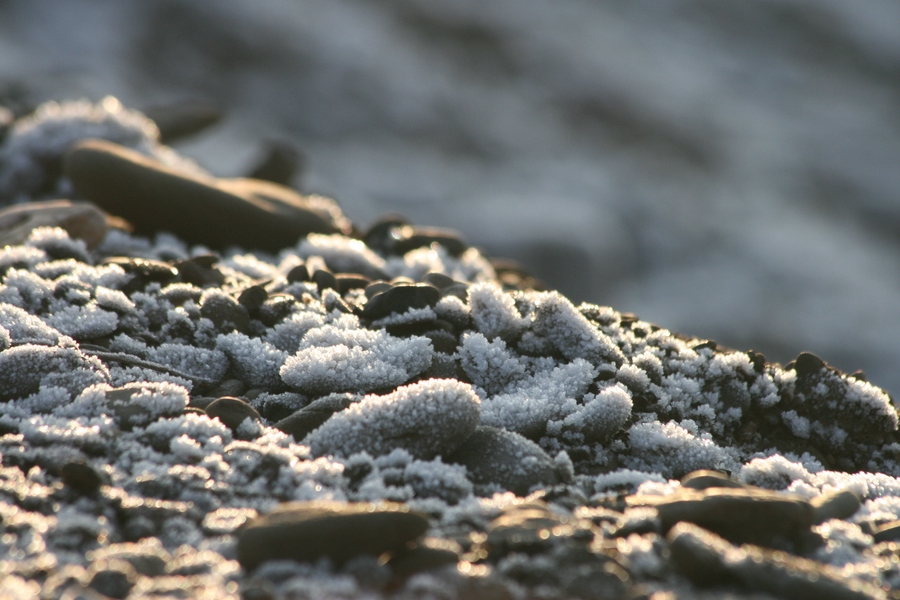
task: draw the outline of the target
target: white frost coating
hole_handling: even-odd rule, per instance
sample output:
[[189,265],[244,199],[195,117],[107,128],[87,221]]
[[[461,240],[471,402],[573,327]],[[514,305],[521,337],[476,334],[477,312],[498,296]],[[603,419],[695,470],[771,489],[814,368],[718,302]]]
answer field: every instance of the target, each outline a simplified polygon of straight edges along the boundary
[[32,230],[29,234],[23,245],[39,248],[53,254],[65,254],[77,257],[83,261],[88,261],[90,256],[85,242],[81,239],[72,239],[66,230],[60,227],[48,226],[41,226]]
[[227,267],[235,272],[240,273],[254,279],[261,279],[274,278],[280,275],[279,270],[273,265],[262,260],[251,254],[237,254],[224,258],[221,262],[221,266]]
[[506,293],[495,283],[478,283],[469,288],[468,304],[477,329],[488,339],[499,337],[506,339],[515,337],[525,326],[525,322],[515,305],[514,299],[510,294]]
[[471,310],[468,305],[456,296],[449,295],[443,297],[435,306],[433,309],[438,318],[444,319],[453,323],[462,322],[466,322],[471,315]]
[[576,412],[569,415],[562,421],[564,427],[581,433],[588,441],[604,441],[616,433],[630,421],[632,414],[633,403],[629,392],[620,383],[602,390],[598,395],[589,394],[585,395],[584,403]]
[[432,364],[433,350],[429,339],[422,337],[398,338],[388,334],[383,330],[346,329],[338,323],[324,326],[310,331],[303,340],[297,353],[286,360],[280,371],[282,380],[290,386],[310,394],[321,394],[338,391],[365,392],[399,385],[424,371]]
[[12,342],[22,342],[28,340],[56,345],[60,340],[61,336],[57,330],[48,325],[41,319],[16,306],[0,302],[0,322],[8,332]]
[[114,290],[103,286],[98,286],[94,291],[94,296],[99,307],[123,313],[133,311],[136,305],[122,292],[118,290]]
[[277,324],[266,333],[265,340],[277,348],[289,353],[295,353],[300,347],[301,341],[308,331],[325,325],[326,317],[320,313],[309,311],[301,311],[294,313],[288,318]]
[[461,366],[473,383],[486,391],[489,395],[497,394],[505,390],[511,385],[526,377],[527,373],[525,367],[507,347],[505,342],[499,336],[490,342],[482,333],[471,334],[467,333],[462,336],[462,342],[458,349]]
[[32,313],[39,312],[45,300],[49,301],[53,298],[54,284],[31,272],[19,269],[9,269],[4,279],[4,285],[0,286],[0,302],[6,302],[23,308]]
[[179,343],[163,343],[157,347],[148,349],[147,355],[150,360],[195,377],[217,381],[221,380],[228,369],[229,364],[225,354],[222,350],[201,348]]
[[795,436],[805,439],[808,439],[810,434],[810,423],[809,419],[798,415],[795,410],[782,412],[782,420],[788,427]]
[[681,476],[690,471],[701,469],[711,469],[733,471],[737,469],[739,465],[729,449],[717,446],[709,434],[703,433],[696,435],[696,425],[689,421],[663,423],[657,421],[635,424],[629,431],[629,445],[633,454],[625,459],[626,466],[632,469],[657,472],[666,477]]
[[[190,173],[204,173],[197,165],[158,143],[159,132],[155,124],[137,111],[126,109],[114,98],[108,97],[96,104],[84,100],[63,103],[49,102],[40,105],[34,114],[17,121],[0,151],[0,201],[25,200],[48,183],[44,165],[60,160],[67,150],[78,141],[90,138],[99,138],[117,143],[154,157],[168,165]],[[69,195],[70,189],[65,185],[56,187],[55,193]]]
[[616,373],[616,380],[626,385],[631,389],[640,390],[646,390],[650,385],[650,379],[648,375],[644,370],[637,366],[632,364],[625,364]]
[[40,249],[26,246],[6,246],[0,249],[0,272],[12,267],[23,268],[23,267],[32,268],[36,265],[48,260],[48,256],[46,252]]
[[71,337],[84,340],[105,336],[115,331],[118,325],[118,314],[100,308],[94,300],[83,306],[73,305],[65,306],[44,318],[48,325]]
[[310,234],[300,242],[297,248],[297,255],[303,258],[314,256],[320,256],[332,271],[358,273],[368,276],[384,270],[385,260],[371,250],[360,240],[353,239],[340,235]]
[[343,456],[364,452],[374,456],[387,454],[397,448],[403,448],[416,458],[430,459],[445,452],[451,452],[474,431],[479,419],[480,401],[472,386],[453,380],[432,379],[402,387],[385,396],[369,395],[347,409],[334,415],[320,427],[308,435],[304,441],[315,455],[333,454]]
[[584,317],[570,301],[557,292],[542,293],[537,304],[534,319],[534,329],[535,333],[546,338],[568,359],[582,358],[596,365],[608,362],[622,364],[625,360],[624,354],[610,338]]
[[646,482],[650,481],[662,484],[667,483],[667,480],[658,473],[638,471],[630,469],[620,469],[620,470],[599,475],[594,480],[594,492],[601,492],[612,489],[613,490],[624,489],[635,490]]
[[500,394],[484,399],[482,407],[482,424],[501,428],[520,433],[528,437],[541,432],[550,421],[559,421],[578,410],[577,400],[583,396],[597,375],[596,370],[587,361],[577,359],[571,363],[559,366],[548,372],[541,372],[521,382],[514,392]]
[[223,351],[228,357],[242,379],[254,387],[269,389],[277,388],[282,386],[279,371],[284,364],[287,357],[287,353],[258,338],[251,338],[242,333],[235,332],[218,336],[216,340],[217,349]]
[[7,349],[12,343],[12,339],[9,330],[4,327],[0,324],[0,351]]

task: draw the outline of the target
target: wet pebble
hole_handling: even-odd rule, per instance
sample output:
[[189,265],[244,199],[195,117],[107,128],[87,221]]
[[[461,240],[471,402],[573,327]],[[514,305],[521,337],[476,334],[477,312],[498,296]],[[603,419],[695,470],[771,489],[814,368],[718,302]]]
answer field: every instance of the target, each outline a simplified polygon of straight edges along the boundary
[[302,562],[314,562],[322,558],[329,558],[335,565],[340,565],[355,557],[363,555],[378,556],[403,550],[411,542],[419,538],[428,528],[428,519],[402,505],[387,503],[350,503],[318,501],[305,503],[291,503],[280,506],[268,514],[250,521],[238,534],[237,547],[237,559],[245,569],[252,570],[267,560],[287,559]]

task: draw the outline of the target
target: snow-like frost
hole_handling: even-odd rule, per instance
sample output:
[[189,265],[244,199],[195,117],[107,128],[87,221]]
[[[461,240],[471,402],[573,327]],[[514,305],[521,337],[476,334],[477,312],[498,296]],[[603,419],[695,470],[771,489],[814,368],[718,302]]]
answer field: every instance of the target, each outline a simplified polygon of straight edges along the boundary
[[336,414],[306,437],[303,443],[308,444],[315,456],[330,454],[345,456],[365,452],[373,456],[387,454],[398,448],[404,449],[416,458],[429,459],[450,453],[472,433],[477,425],[480,411],[480,400],[471,386],[454,380],[433,379],[401,387],[385,396],[369,395],[342,412]]
[[42,385],[64,387],[74,396],[91,384],[109,382],[109,373],[105,366],[96,358],[86,356],[76,349],[28,344],[24,344],[0,352],[0,401],[23,397],[38,391]]
[[716,445],[709,434],[697,433],[696,426],[693,422],[683,421],[679,424],[672,422],[663,424],[657,421],[635,424],[628,432],[631,455],[625,458],[625,466],[635,470],[656,472],[665,477],[679,477],[691,471],[701,469],[711,469],[733,471],[739,466],[734,457],[733,452]]
[[194,377],[215,381],[222,380],[229,366],[229,360],[221,349],[208,349],[195,347],[187,344],[173,343],[163,343],[157,347],[148,349],[147,356],[150,360]]
[[318,256],[324,260],[329,269],[336,272],[358,273],[371,278],[381,278],[386,263],[382,258],[367,247],[361,240],[351,239],[342,235],[310,234],[297,245],[297,255],[303,258]]
[[584,404],[579,407],[577,411],[567,416],[563,421],[563,427],[581,433],[587,441],[604,441],[611,437],[631,421],[633,404],[631,396],[623,386],[618,384],[607,388],[595,395],[591,394],[585,395]]
[[499,337],[509,340],[514,338],[525,327],[525,322],[515,305],[513,298],[510,294],[506,293],[496,283],[480,283],[469,287],[468,302],[477,330],[490,340]]
[[569,300],[557,292],[541,293],[536,307],[533,326],[535,333],[548,339],[561,354],[570,360],[582,358],[596,365],[610,362],[620,365],[625,361],[624,355],[615,343],[579,312]]
[[216,340],[217,348],[225,353],[242,380],[254,387],[272,390],[283,386],[279,372],[284,364],[287,357],[287,353],[258,338],[251,338],[242,333],[235,332],[219,336]]
[[533,438],[541,434],[549,422],[562,420],[578,410],[578,400],[582,398],[597,375],[596,369],[585,360],[577,359],[570,363],[556,367],[550,371],[540,372],[529,378],[522,381],[514,391],[503,393],[484,399],[482,407],[482,424],[506,429]]
[[460,362],[463,369],[474,384],[483,389],[490,395],[497,394],[505,390],[511,385],[526,377],[527,373],[525,367],[509,349],[504,341],[498,337],[490,341],[480,333],[467,333],[462,336],[462,343],[459,348]]
[[26,310],[10,304],[0,303],[0,322],[9,335],[12,342],[20,342],[30,341],[54,345],[58,344],[62,336],[57,330],[48,325],[41,319],[28,313]]
[[367,392],[396,386],[423,372],[432,364],[433,350],[429,339],[422,337],[399,338],[389,335],[383,330],[350,329],[332,324],[309,331],[304,338],[297,353],[287,359],[281,369],[281,377],[286,384],[309,395],[322,395],[333,392]]
[[68,305],[43,318],[49,325],[66,335],[81,340],[87,340],[107,335],[114,332],[118,326],[118,315],[114,312],[108,311],[98,306],[94,300],[83,306],[73,305]]

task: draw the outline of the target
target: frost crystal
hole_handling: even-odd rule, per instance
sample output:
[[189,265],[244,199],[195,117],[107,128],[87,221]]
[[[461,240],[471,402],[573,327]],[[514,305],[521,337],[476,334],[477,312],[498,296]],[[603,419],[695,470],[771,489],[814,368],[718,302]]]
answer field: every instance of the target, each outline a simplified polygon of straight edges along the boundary
[[479,420],[480,401],[471,386],[454,380],[433,379],[399,388],[394,392],[385,396],[370,395],[343,411],[334,415],[304,440],[315,455],[332,454],[346,456],[361,452],[376,456],[389,453],[396,448],[403,448],[416,458],[428,459],[449,454],[473,432]]
[[346,328],[333,325],[327,325],[311,331],[305,336],[297,353],[287,359],[280,371],[281,377],[285,383],[303,393],[315,396],[335,392],[366,392],[398,386],[426,370],[431,364],[433,352],[430,340],[422,337],[397,338],[387,334],[384,330],[374,331]]

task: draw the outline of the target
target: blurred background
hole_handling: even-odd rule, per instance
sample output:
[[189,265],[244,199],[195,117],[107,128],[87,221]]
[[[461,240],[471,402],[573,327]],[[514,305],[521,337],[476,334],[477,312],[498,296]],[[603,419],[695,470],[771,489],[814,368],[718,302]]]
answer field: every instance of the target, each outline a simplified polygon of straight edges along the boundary
[[273,142],[300,148],[306,167],[292,182],[302,190],[335,196],[353,221],[364,227],[386,212],[401,213],[417,224],[455,228],[490,255],[510,257],[574,300],[606,304],[667,327],[741,349],[754,348],[783,363],[808,350],[847,372],[863,369],[874,384],[900,394],[900,3],[895,0],[396,0],[127,0],[0,0],[0,103],[21,114],[43,100],[115,97],[138,109],[192,100],[211,102],[225,114],[218,126],[174,146],[218,176],[246,174]]

